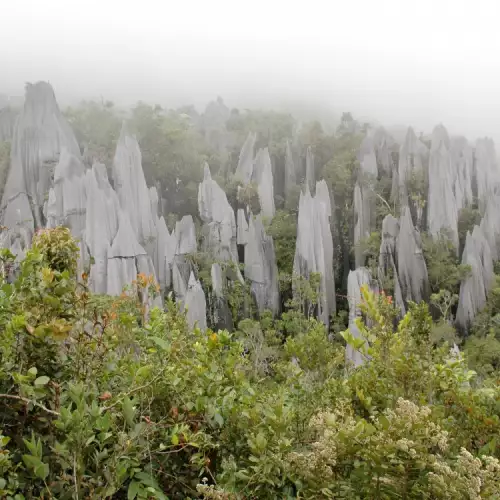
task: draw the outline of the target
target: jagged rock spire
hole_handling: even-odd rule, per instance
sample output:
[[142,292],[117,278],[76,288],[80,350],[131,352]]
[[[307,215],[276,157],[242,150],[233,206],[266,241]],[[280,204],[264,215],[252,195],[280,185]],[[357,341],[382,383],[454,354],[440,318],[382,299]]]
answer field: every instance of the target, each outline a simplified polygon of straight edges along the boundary
[[239,180],[245,184],[245,185],[249,183],[252,177],[253,170],[254,156],[254,152],[257,135],[253,132],[249,132],[246,140],[242,147],[239,158],[239,160],[235,175]]
[[464,137],[452,137],[450,140],[450,152],[452,172],[454,176],[453,185],[453,189],[458,210],[472,205],[474,201],[472,186],[474,174],[473,169],[473,151],[467,141]]
[[381,288],[383,288],[387,282],[391,282],[393,285],[395,304],[400,310],[403,316],[406,311],[401,289],[397,266],[397,241],[399,233],[399,224],[398,220],[389,214],[384,219],[382,223],[382,234],[379,257],[378,273],[378,277]]
[[471,233],[467,233],[465,246],[462,256],[462,264],[470,266],[471,271],[467,278],[461,282],[458,307],[456,317],[456,321],[459,327],[465,331],[469,328],[476,314],[483,308],[486,303],[487,296],[492,286],[494,277],[493,264],[489,245],[480,227],[476,225]]
[[500,173],[499,166],[497,162],[495,147],[493,140],[488,138],[478,139],[476,144],[475,155],[474,173],[475,183],[477,187],[477,196],[481,211],[484,211],[485,204],[489,194],[493,193],[498,187],[500,183]]
[[129,131],[124,121],[117,145],[112,169],[115,188],[122,208],[127,212],[133,229],[139,242],[144,245],[156,237],[156,231],[154,217],[151,208],[150,194],[145,179],[142,167],[142,156],[137,140]]
[[59,161],[55,169],[54,176],[54,187],[49,194],[49,201],[55,204],[55,220],[51,221],[53,225],[65,225],[71,229],[73,236],[80,239],[85,228],[86,212],[86,190],[85,169],[79,157],[77,157],[63,149],[60,154]]
[[207,326],[206,307],[206,298],[202,287],[199,281],[195,277],[193,272],[191,272],[189,279],[184,303],[187,310],[187,321],[190,328],[194,328],[196,326],[202,330],[206,330]]
[[398,272],[403,298],[406,302],[410,301],[419,302],[428,298],[429,289],[427,268],[422,251],[422,246],[420,233],[414,228],[409,209],[406,205],[403,210],[400,220],[400,228],[397,240]]
[[90,270],[89,283],[91,289],[97,293],[106,293],[107,289],[108,261],[108,251],[118,230],[118,215],[120,207],[117,195],[109,183],[105,166],[101,164],[96,164],[86,172],[86,208],[85,231],[85,243],[88,251],[94,262]]
[[51,187],[53,171],[63,148],[78,158],[80,153],[74,134],[58,107],[52,87],[47,82],[39,82],[35,84],[27,84],[25,104],[15,126],[11,149],[11,167],[9,171],[1,205],[3,212],[1,223],[12,231],[8,239],[12,242],[23,234],[23,247],[27,236],[29,245],[34,229],[44,227],[43,210],[45,199]]
[[311,146],[308,146],[306,153],[306,183],[310,191],[313,192],[315,187],[316,180],[316,176],[314,159],[314,155]]
[[245,255],[244,259],[245,267],[245,278],[250,280],[251,284],[251,291],[254,297],[259,313],[267,309],[276,315],[279,311],[279,295],[278,274],[273,239],[265,233],[260,216],[255,217],[251,216],[249,221],[248,242],[245,248]]
[[291,189],[296,186],[297,180],[297,175],[296,168],[293,156],[292,148],[291,143],[288,138],[286,142],[285,157],[285,178],[284,183],[285,193],[285,197],[289,195]]
[[259,198],[261,209],[261,213],[264,217],[271,218],[275,215],[274,193],[272,167],[270,155],[267,147],[258,151],[255,159],[253,179],[257,185]]
[[[356,323],[356,319],[362,316],[360,307],[362,303],[362,298],[361,287],[366,286],[373,291],[378,291],[378,286],[372,279],[370,272],[367,268],[361,267],[349,272],[347,288],[349,307],[349,330],[354,338],[361,338],[361,333]],[[353,364],[356,367],[364,363],[366,359],[365,356],[348,344],[346,347],[346,361]]]
[[[417,137],[412,127],[409,127],[406,136],[405,141],[400,149],[397,182],[393,182],[393,191],[391,194],[392,199],[396,200],[399,199],[403,205],[408,204],[407,195],[407,183],[411,179],[413,171],[418,175],[424,174],[428,156],[428,149]],[[397,180],[394,177],[393,181]],[[399,192],[394,192],[395,189]]]
[[438,125],[433,131],[429,165],[429,174],[428,207],[427,216],[429,232],[433,238],[438,238],[443,236],[443,234],[448,234],[458,252],[458,209],[453,189],[455,173],[452,169],[450,153],[448,149],[450,142],[446,129],[442,125]]
[[195,253],[197,252],[197,244],[195,226],[191,215],[186,215],[181,220],[176,222],[175,231],[176,238],[177,240],[176,255],[183,255]]
[[311,273],[320,273],[321,277],[319,294],[318,317],[328,326],[330,315],[335,314],[335,286],[333,268],[333,241],[330,226],[331,204],[328,194],[328,189],[324,181],[319,181],[317,185],[315,198],[311,196],[307,184],[305,192],[300,194],[298,219],[296,248],[294,260],[294,274],[301,276],[308,279]]

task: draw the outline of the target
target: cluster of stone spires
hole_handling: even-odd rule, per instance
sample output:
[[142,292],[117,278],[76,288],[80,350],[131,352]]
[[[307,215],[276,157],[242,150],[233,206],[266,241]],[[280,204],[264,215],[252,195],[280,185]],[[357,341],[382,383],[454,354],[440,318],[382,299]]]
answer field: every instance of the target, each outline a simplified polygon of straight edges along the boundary
[[[239,268],[238,244],[244,249],[244,272],[259,312],[269,309],[276,315],[280,307],[278,276],[273,239],[265,231],[263,217],[271,220],[275,213],[272,163],[267,147],[255,152],[256,134],[251,132],[242,147],[235,175],[243,185],[256,184],[260,205],[260,215],[252,214],[249,207],[238,209],[236,216],[223,190],[211,176],[209,165],[204,164],[204,180],[199,184],[198,203],[202,229],[202,250],[211,254],[215,262],[211,268],[212,294],[208,308],[205,293],[188,256],[199,251],[194,222],[190,215],[184,216],[170,233],[160,210],[157,188],[147,186],[142,167],[141,151],[137,142],[124,123],[111,167],[112,185],[105,165],[96,163],[90,168],[85,168],[75,136],[59,109],[52,88],[46,82],[27,85],[24,110],[15,118],[11,112],[0,111],[0,139],[12,139],[11,164],[1,204],[1,224],[9,229],[2,232],[0,246],[9,248],[22,260],[36,229],[66,225],[80,243],[80,269],[90,268],[89,286],[95,293],[119,294],[141,274],[153,275],[163,293],[173,289],[177,300],[187,307],[188,322],[206,329],[208,313],[216,325],[231,328],[231,316],[225,296],[225,288],[235,281],[244,282]],[[476,314],[484,305],[493,280],[493,262],[500,258],[499,173],[493,142],[488,139],[479,140],[474,151],[463,137],[450,138],[442,125],[434,129],[429,149],[410,128],[399,150],[399,163],[393,162],[393,153],[398,146],[389,134],[381,128],[368,133],[359,150],[359,177],[354,194],[354,248],[375,229],[375,180],[383,175],[392,177],[392,200],[398,200],[402,208],[399,220],[390,215],[383,220],[378,275],[373,277],[366,268],[362,252],[356,251],[356,269],[349,274],[350,329],[356,333],[355,319],[359,314],[360,286],[365,283],[378,290],[377,281],[392,280],[396,305],[404,312],[408,302],[428,299],[428,279],[419,230],[425,227],[434,238],[450,237],[458,250],[458,212],[478,199],[483,221],[467,236],[461,260],[472,268],[472,273],[462,282],[456,321],[462,327],[467,329]],[[318,317],[327,325],[335,309],[334,242],[331,229],[336,205],[324,180],[317,181],[312,150],[307,148],[305,183],[300,195],[294,273],[307,279],[313,273],[320,273]],[[407,183],[414,173],[422,174],[429,189],[425,209],[408,196]],[[289,140],[285,152],[285,193],[297,183],[298,172]],[[220,150],[225,148],[223,133],[214,136]],[[354,363],[362,362],[357,353],[347,353]]]

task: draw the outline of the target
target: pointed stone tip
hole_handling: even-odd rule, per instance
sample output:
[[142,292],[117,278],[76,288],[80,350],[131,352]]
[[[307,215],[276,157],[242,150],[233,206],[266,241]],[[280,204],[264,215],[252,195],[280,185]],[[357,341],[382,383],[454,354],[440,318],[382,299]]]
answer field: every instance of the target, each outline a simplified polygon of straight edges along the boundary
[[207,162],[204,162],[203,166],[204,176],[204,181],[208,181],[212,179],[211,175],[210,168]]

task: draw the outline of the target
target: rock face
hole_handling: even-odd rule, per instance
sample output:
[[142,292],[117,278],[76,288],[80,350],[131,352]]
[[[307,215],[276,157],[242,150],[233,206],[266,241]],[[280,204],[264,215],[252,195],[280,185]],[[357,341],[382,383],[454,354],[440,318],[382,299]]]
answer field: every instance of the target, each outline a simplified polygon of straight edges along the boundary
[[256,303],[258,309],[261,313],[267,309],[276,315],[279,311],[280,303],[278,279],[278,271],[275,254],[274,245],[272,237],[267,235],[262,224],[260,216],[255,217],[251,216],[249,221],[248,242],[245,248],[245,254],[244,258],[245,268],[245,278],[250,280],[251,284],[251,291]]
[[122,208],[127,212],[133,229],[139,242],[143,245],[149,243],[156,238],[156,229],[154,223],[154,215],[151,208],[151,199],[142,168],[142,156],[136,138],[130,134],[125,124],[123,124],[120,136],[117,145],[112,169],[115,188]]
[[188,313],[186,314],[188,325],[192,328],[197,327],[202,330],[206,330],[207,326],[206,311],[206,301],[204,292],[200,283],[194,276],[193,272],[191,272],[189,279],[184,303]]
[[108,260],[107,265],[107,287],[106,292],[111,295],[119,295],[125,286],[130,285],[137,277],[138,272],[137,267],[136,257],[141,256],[145,256],[146,252],[138,242],[127,213],[121,208],[118,217],[118,230],[112,244],[107,253]]
[[253,176],[253,180],[257,185],[259,198],[261,209],[261,213],[264,217],[271,218],[275,215],[274,192],[273,179],[271,159],[267,148],[263,148],[258,151],[255,160]]
[[437,126],[433,131],[429,165],[429,174],[428,207],[427,216],[429,233],[436,239],[445,235],[449,236],[458,252],[458,209],[453,189],[454,185],[454,180],[456,172],[452,171],[451,156],[448,148],[450,143],[446,129],[442,126]]
[[406,311],[401,289],[397,267],[397,241],[399,233],[399,221],[389,214],[384,219],[382,225],[382,236],[379,257],[378,278],[381,288],[385,288],[386,283],[391,283],[394,295],[395,304],[400,310],[403,316]]
[[90,255],[94,259],[94,264],[90,269],[89,284],[92,291],[103,294],[107,292],[107,278],[108,252],[118,230],[118,215],[120,211],[120,207],[117,195],[109,183],[105,166],[101,164],[96,164],[86,172],[86,200],[85,243]]
[[481,211],[483,211],[485,206],[485,201],[489,195],[498,187],[500,180],[500,174],[497,162],[494,141],[488,138],[478,139],[476,144],[474,176],[477,189],[477,196]]
[[314,192],[315,185],[316,181],[316,176],[314,160],[314,155],[311,146],[308,146],[306,153],[306,181],[308,188],[310,192]]
[[244,144],[243,145],[240,153],[238,165],[235,174],[236,177],[246,185],[251,181],[253,171],[254,155],[255,144],[257,138],[256,133],[250,132]]
[[420,233],[414,228],[409,209],[407,206],[403,208],[403,212],[399,222],[400,228],[397,240],[398,274],[403,298],[406,303],[409,301],[419,302],[426,299],[428,295],[428,276],[426,264],[423,255]]
[[197,251],[197,245],[195,228],[193,220],[191,215],[186,215],[181,220],[176,222],[175,232],[177,243],[175,254],[178,255],[184,255],[198,252]]
[[[407,132],[404,144],[400,148],[397,183],[393,182],[393,189],[392,198],[401,200],[402,204],[406,204],[407,200],[407,182],[412,179],[412,174],[421,175],[425,174],[425,170],[428,154],[427,148],[417,137],[413,129],[410,127]],[[395,194],[396,185],[399,192]]]
[[467,265],[471,267],[471,271],[468,277],[461,283],[458,307],[456,317],[457,324],[463,331],[467,331],[477,313],[484,307],[486,300],[494,279],[493,265],[489,246],[481,229],[479,226],[475,226],[472,233],[468,232],[466,237],[466,241],[462,257],[462,264]]
[[500,260],[500,195],[497,193],[490,193],[485,200],[485,210],[484,215],[481,221],[481,228],[484,236],[488,242],[490,248],[491,256],[494,262]]
[[47,224],[48,227],[54,227],[58,225],[63,225],[69,227],[73,235],[77,238],[81,238],[85,228],[86,214],[86,184],[85,169],[79,157],[74,156],[63,149],[60,154],[59,161],[55,169],[54,176],[54,186],[49,193],[49,204],[52,204],[52,210],[51,219]]
[[375,197],[373,191],[370,186],[370,181],[365,179],[365,186],[361,186],[359,182],[356,183],[354,193],[354,232],[355,260],[356,266],[360,267],[364,265],[365,258],[362,246],[362,242],[375,230]]
[[330,226],[331,205],[326,184],[323,180],[317,183],[315,198],[311,196],[307,185],[305,193],[300,193],[296,248],[294,260],[294,274],[309,279],[311,273],[320,273],[321,277],[319,295],[318,316],[328,327],[330,315],[335,314],[335,285],[333,269],[333,241]]
[[248,242],[248,224],[245,213],[244,209],[239,208],[237,214],[237,245],[246,245]]
[[59,160],[60,153],[64,149],[79,159],[80,153],[74,134],[60,111],[52,87],[46,82],[26,85],[26,98],[23,110],[16,123],[11,146],[11,165],[3,195],[1,206],[3,213],[1,224],[9,228],[10,234],[7,238],[12,245],[19,238],[18,244],[23,248],[30,244],[34,229],[45,227],[43,212],[45,198],[50,189],[55,166]]
[[[355,320],[362,315],[360,308],[362,301],[361,287],[366,286],[373,291],[378,291],[378,288],[372,280],[371,275],[368,269],[362,267],[349,271],[347,289],[349,305],[349,330],[353,337],[357,338],[361,338],[361,334]],[[364,355],[347,344],[346,349],[346,361],[356,367],[364,363],[366,359]]]
[[206,226],[205,234],[207,234],[206,243],[207,249],[219,258],[225,260],[234,260],[236,255],[236,224],[234,212],[228,201],[224,190],[212,179],[208,165],[204,165],[204,181],[199,185],[198,196],[198,204],[200,216]]
[[458,210],[472,205],[474,201],[472,188],[472,184],[474,175],[473,166],[473,151],[467,141],[464,137],[452,137],[450,140],[450,148],[451,166],[454,177],[453,184],[453,189]]
[[286,142],[285,159],[285,177],[284,181],[285,195],[286,198],[288,196],[291,190],[297,183],[297,173],[291,144],[288,138]]
[[232,316],[225,293],[224,285],[225,279],[224,271],[219,263],[213,263],[211,269],[212,291],[212,323],[216,329],[226,329],[232,332],[233,324]]
[[395,146],[395,141],[387,132],[384,128],[380,127],[373,133],[373,143],[376,156],[377,164],[378,169],[386,175],[392,175],[394,165],[393,164],[392,153]]

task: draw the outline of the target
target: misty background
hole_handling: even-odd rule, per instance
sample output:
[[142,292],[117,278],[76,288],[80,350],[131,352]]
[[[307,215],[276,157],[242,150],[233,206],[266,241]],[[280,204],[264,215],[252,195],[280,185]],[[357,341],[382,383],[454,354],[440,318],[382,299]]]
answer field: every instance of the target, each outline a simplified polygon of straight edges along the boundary
[[255,0],[251,2],[186,0],[182,1],[78,0],[2,0],[0,39],[0,93],[22,95],[26,81],[49,80],[62,105],[73,104],[83,99],[110,99],[120,106],[133,105],[139,100],[168,107],[193,104],[200,109],[219,94],[229,106],[284,109],[329,123],[344,111],[351,111],[359,121],[373,121],[390,127],[411,125],[428,133],[436,123],[443,123],[451,133],[463,133],[471,140],[488,134],[500,144],[500,61],[499,2],[492,0],[421,0],[414,2],[403,0],[371,0],[290,2],[282,0]]

